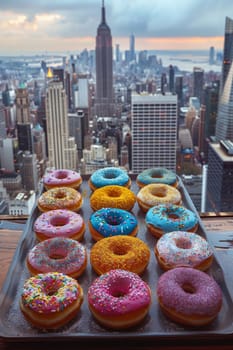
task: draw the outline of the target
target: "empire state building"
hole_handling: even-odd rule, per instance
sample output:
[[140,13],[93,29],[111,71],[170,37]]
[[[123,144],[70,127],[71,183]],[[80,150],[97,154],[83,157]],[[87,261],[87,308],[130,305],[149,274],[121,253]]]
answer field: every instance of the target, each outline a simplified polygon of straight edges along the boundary
[[99,25],[97,30],[96,43],[96,85],[95,108],[95,112],[98,117],[113,117],[114,113],[113,83],[113,57],[112,40],[111,31],[109,27],[106,22],[104,0],[102,3],[101,22]]

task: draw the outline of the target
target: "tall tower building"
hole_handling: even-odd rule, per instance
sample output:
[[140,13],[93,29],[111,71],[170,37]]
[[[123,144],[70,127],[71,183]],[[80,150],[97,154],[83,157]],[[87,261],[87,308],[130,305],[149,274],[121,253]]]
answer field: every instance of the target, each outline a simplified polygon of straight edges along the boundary
[[229,140],[233,141],[233,63],[232,63],[225,82],[223,91],[221,95],[219,100],[217,120],[216,123],[216,130],[215,134],[216,138],[218,141],[223,140],[229,139]]
[[47,131],[48,155],[48,167],[62,168],[75,169],[77,168],[77,147],[73,137],[69,137],[68,122],[67,97],[62,82],[50,81],[46,93],[46,109]]
[[2,139],[6,138],[7,135],[6,130],[6,122],[5,113],[5,109],[4,105],[0,105],[0,139]]
[[24,151],[29,151],[33,154],[33,145],[32,128],[32,124],[30,120],[30,103],[29,96],[27,88],[23,85],[17,89],[16,94],[16,111],[17,133],[19,146],[19,150]]
[[222,78],[220,87],[220,91],[222,92],[226,81],[229,70],[230,70],[231,64],[233,60],[233,21],[230,17],[226,17],[225,22],[225,27],[224,44],[223,53],[222,72]]
[[130,50],[129,56],[130,54],[130,61],[136,60],[135,59],[135,38],[133,34],[131,34],[130,37],[130,48],[129,52]]
[[175,71],[173,66],[171,64],[169,67],[169,91],[172,93],[174,93],[175,87]]
[[114,109],[113,86],[113,57],[112,40],[111,31],[109,27],[106,22],[104,0],[103,0],[102,5],[101,22],[97,29],[96,44],[96,93],[95,108],[95,112],[98,117],[112,117],[114,113]]
[[233,210],[232,198],[233,190],[232,192],[233,174],[233,143],[228,141],[220,141],[220,143],[209,143],[208,160],[207,185],[207,205],[211,208],[208,208],[209,211],[222,212],[228,212]]
[[31,154],[30,152],[26,151],[25,151],[22,156],[22,168],[21,173],[22,177],[22,181],[24,189],[29,190],[27,191],[34,190],[36,193],[38,189],[38,180],[39,180],[37,164],[37,159],[36,154]]
[[132,173],[138,173],[147,168],[159,166],[160,167],[165,167],[171,170],[176,171],[177,132],[177,95],[168,94],[150,95],[142,94],[144,95],[134,94],[132,96]]
[[204,85],[204,71],[202,68],[198,67],[194,67],[193,70],[193,96],[198,98],[200,103],[202,102],[203,89]]
[[218,140],[223,140],[228,139],[233,140],[233,85],[233,30],[233,20],[226,16],[225,27],[224,48],[223,57],[222,72],[222,76],[220,86],[220,91],[218,108],[218,112],[216,124],[216,128],[215,135]]

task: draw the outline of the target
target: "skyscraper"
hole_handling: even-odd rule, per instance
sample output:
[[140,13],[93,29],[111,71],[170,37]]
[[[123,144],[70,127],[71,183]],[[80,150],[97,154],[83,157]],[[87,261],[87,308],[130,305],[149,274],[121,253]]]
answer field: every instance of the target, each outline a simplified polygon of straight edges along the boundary
[[204,85],[204,71],[202,68],[198,67],[194,67],[193,70],[193,96],[198,98],[200,103],[202,102],[203,89]]
[[173,66],[171,64],[169,67],[169,91],[172,93],[174,93],[175,87],[175,71]]
[[131,34],[130,37],[130,61],[136,60],[135,59],[135,38],[133,34]]
[[148,94],[133,94],[132,97],[132,173],[138,173],[147,168],[158,166],[165,167],[171,170],[176,171],[177,131],[177,95],[167,94],[150,95]]
[[74,137],[69,137],[68,121],[67,98],[62,82],[50,81],[46,93],[46,116],[47,132],[48,154],[48,167],[75,169],[77,168],[77,147],[74,141]]
[[228,139],[233,140],[233,77],[233,20],[226,16],[225,28],[224,47],[222,69],[222,76],[220,85],[220,89],[218,109],[215,134],[217,140],[224,140]]
[[32,124],[30,121],[30,103],[29,96],[27,88],[23,85],[22,85],[17,89],[16,94],[16,111],[17,131],[19,147],[19,150],[24,151],[29,151],[33,154],[33,145],[32,128]]
[[96,39],[96,89],[95,110],[95,114],[99,117],[112,117],[114,113],[114,109],[113,86],[113,55],[111,30],[110,29],[106,22],[104,0],[103,0],[102,4],[101,21],[100,25],[98,26]]
[[225,22],[225,27],[224,44],[223,53],[222,72],[222,78],[220,88],[220,92],[222,92],[224,88],[224,87],[231,64],[233,60],[233,21],[230,17],[226,17]]
[[218,141],[223,140],[229,139],[229,140],[233,141],[233,63],[232,63],[225,82],[223,91],[220,97],[218,108],[218,112],[216,124],[216,130],[215,134],[216,138]]
[[233,142],[228,142],[222,141],[219,143],[209,143],[208,159],[207,192],[207,200],[208,210],[218,212],[226,212],[233,210],[232,198],[233,192],[232,182],[233,184]]

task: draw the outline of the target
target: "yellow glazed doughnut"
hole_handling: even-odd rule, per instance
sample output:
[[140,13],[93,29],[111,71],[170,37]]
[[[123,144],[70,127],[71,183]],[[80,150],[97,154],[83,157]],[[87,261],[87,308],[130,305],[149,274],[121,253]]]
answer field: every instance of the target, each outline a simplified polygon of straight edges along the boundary
[[121,269],[133,272],[138,274],[142,274],[149,262],[150,256],[150,250],[148,246],[143,241],[138,238],[131,236],[127,236],[121,235],[119,236],[114,236],[102,239],[95,243],[91,250],[90,255],[90,261],[93,268],[98,275],[103,274],[113,269]]
[[164,184],[150,184],[141,188],[137,195],[137,201],[140,208],[143,212],[147,212],[150,208],[155,206],[159,204],[165,204],[170,203],[174,204],[179,205],[182,203],[182,199],[181,194],[178,189],[172,186]]
[[125,187],[116,185],[112,185],[114,186],[109,185],[95,190],[95,192],[91,195],[90,200],[90,204],[91,208],[95,211],[100,209],[103,208],[117,208],[126,210],[130,211],[133,208],[136,201],[136,197],[134,193],[129,189]]
[[73,211],[77,211],[81,208],[83,200],[81,194],[76,190],[72,188],[64,187],[57,187],[48,190],[41,195],[38,200],[38,207],[41,212],[45,212],[50,210],[61,209],[67,209]]

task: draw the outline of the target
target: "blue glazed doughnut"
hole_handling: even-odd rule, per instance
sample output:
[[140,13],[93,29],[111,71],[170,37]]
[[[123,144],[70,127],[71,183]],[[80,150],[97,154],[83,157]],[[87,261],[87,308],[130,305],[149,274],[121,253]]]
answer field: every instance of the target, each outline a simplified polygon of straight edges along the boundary
[[146,185],[151,184],[158,184],[156,183],[162,184],[166,184],[172,186],[177,186],[177,179],[176,174],[172,171],[162,167],[152,167],[154,168],[147,169],[142,172],[137,176],[136,181],[137,184],[140,188]]
[[114,236],[125,235],[136,236],[138,229],[138,224],[137,220],[134,215],[127,211],[122,209],[114,208],[102,208],[93,213],[90,217],[88,223],[90,232],[94,240],[97,241],[103,238]]
[[131,180],[126,171],[116,167],[106,167],[108,168],[104,168],[96,170],[91,176],[89,180],[89,185],[91,189],[93,191],[99,188],[109,185],[114,185],[123,186],[129,188],[130,188],[131,184]]
[[190,210],[182,206],[169,204],[162,205],[157,205],[149,209],[145,217],[145,222],[148,229],[150,233],[154,236],[159,238],[165,233],[176,231],[181,231],[196,232],[198,225],[198,219],[196,214]]

